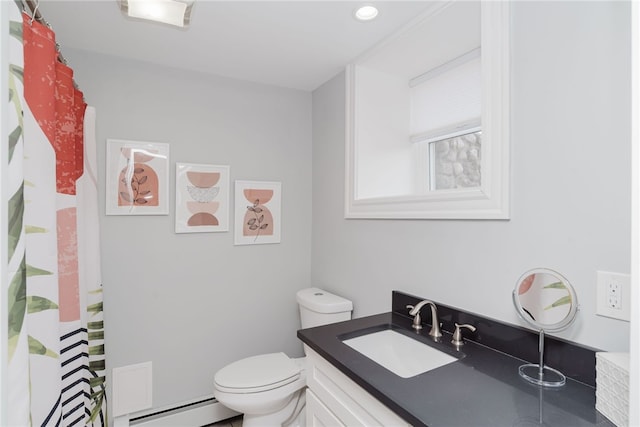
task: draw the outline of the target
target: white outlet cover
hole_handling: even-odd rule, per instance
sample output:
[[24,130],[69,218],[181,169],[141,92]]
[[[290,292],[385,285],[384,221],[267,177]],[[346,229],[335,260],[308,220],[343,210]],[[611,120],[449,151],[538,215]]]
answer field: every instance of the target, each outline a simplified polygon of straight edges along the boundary
[[[630,321],[630,275],[626,274],[611,272],[597,271],[596,298],[596,314],[602,316],[626,321]],[[618,292],[618,298],[620,305],[619,309],[610,307],[609,302],[611,285],[617,286]]]

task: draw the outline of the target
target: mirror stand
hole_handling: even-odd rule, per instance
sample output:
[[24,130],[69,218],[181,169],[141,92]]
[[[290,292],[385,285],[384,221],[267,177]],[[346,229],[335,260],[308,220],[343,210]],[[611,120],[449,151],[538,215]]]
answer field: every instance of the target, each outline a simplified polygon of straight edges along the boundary
[[566,379],[565,375],[555,369],[544,365],[544,329],[539,329],[539,364],[524,364],[519,367],[519,375],[526,380],[537,385],[549,387],[558,387],[562,386],[566,383]]
[[566,382],[566,376],[555,369],[544,365],[544,345],[545,333],[561,331],[567,328],[575,319],[578,308],[577,296],[574,289],[565,277],[552,270],[543,268],[537,268],[525,272],[518,281],[512,295],[517,314],[527,323],[539,332],[539,364],[529,363],[519,367],[519,375],[528,382],[541,386],[552,387],[562,387]]

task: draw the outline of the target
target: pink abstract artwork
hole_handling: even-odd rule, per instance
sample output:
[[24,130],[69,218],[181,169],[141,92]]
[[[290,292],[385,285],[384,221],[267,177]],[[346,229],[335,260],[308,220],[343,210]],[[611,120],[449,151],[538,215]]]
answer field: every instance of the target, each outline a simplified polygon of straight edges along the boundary
[[205,232],[228,231],[229,166],[176,163],[176,233]]

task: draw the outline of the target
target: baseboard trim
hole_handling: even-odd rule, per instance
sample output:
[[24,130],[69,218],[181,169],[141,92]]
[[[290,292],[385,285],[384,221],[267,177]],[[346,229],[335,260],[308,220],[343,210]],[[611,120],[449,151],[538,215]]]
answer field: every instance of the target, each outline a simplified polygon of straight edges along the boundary
[[139,427],[173,427],[177,426],[186,427],[199,427],[228,419],[240,415],[240,414],[222,405],[214,397],[206,397],[165,408],[157,408],[152,412],[144,414],[138,414],[130,419],[129,425]]

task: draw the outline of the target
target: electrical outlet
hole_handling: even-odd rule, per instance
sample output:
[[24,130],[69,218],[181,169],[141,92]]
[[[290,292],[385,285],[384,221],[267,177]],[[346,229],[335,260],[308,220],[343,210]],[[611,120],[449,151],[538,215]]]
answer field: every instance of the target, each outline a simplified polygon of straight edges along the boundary
[[598,271],[597,276],[596,307],[596,314],[602,316],[628,321],[630,320],[630,275],[626,274]]
[[621,296],[620,294],[621,288],[620,284],[616,279],[612,279],[606,282],[607,288],[607,306],[610,308],[619,310],[622,308],[621,301]]

